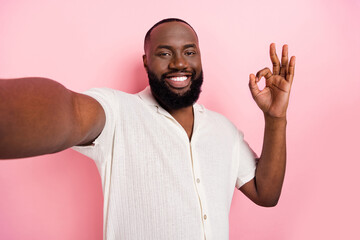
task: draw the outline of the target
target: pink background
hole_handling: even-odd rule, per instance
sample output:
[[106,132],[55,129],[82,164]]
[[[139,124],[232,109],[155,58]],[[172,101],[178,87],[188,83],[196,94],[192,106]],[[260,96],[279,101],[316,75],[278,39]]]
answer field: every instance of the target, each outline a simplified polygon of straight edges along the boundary
[[[227,116],[244,132],[247,140],[256,152],[261,153],[263,126],[262,114],[252,99],[247,86],[249,74],[271,65],[268,55],[268,45],[275,41],[279,52],[283,43],[289,44],[290,54],[297,57],[295,76],[288,114],[288,165],[282,196],[276,208],[262,208],[253,204],[239,192],[235,192],[230,215],[230,239],[258,240],[267,239],[301,240],[306,239],[360,239],[359,227],[360,197],[358,184],[360,163],[358,151],[360,130],[359,98],[360,12],[360,0],[314,0],[290,1],[286,0],[260,1],[171,1],[167,0],[147,1],[97,1],[93,0],[51,1],[0,0],[0,78],[35,76],[49,77],[76,91],[83,91],[92,87],[110,87],[133,93],[143,89],[147,81],[142,65],[143,38],[147,30],[158,20],[168,17],[177,17],[185,19],[196,29],[200,39],[205,80],[200,103]],[[57,154],[21,160],[6,160],[0,162],[0,239],[12,240],[17,239],[100,239],[102,235],[102,196],[100,178],[93,162],[71,149]]]

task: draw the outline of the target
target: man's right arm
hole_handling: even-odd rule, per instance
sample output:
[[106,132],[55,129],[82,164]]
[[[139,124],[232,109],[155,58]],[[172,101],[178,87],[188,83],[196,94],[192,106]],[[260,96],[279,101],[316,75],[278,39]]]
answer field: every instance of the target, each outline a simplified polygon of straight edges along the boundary
[[4,80],[0,80],[0,159],[7,159],[28,157],[58,152],[67,148],[77,145],[84,145],[91,144],[94,139],[101,133],[105,124],[105,114],[103,109],[99,103],[94,99],[88,96],[70,91],[60,84],[52,80],[43,78],[19,78],[21,79]]

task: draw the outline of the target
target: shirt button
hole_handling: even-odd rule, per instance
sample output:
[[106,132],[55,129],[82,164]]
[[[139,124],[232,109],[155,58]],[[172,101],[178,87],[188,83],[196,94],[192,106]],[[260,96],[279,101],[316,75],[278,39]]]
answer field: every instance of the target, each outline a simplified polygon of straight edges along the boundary
[[200,179],[198,177],[196,181],[198,183],[200,183]]
[[207,218],[207,215],[205,213],[204,215],[204,220],[208,219]]

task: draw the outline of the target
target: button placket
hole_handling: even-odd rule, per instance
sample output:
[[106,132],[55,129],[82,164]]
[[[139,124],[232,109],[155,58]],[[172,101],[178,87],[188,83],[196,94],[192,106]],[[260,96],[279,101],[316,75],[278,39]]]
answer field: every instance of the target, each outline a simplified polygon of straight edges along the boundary
[[201,204],[201,219],[203,224],[204,234],[206,238],[205,239],[211,236],[211,223],[209,221],[209,212],[205,191],[205,187],[204,176],[202,176],[202,172],[200,166],[200,162],[198,161],[196,149],[196,139],[193,139],[192,144],[192,154],[194,173],[194,180],[197,191]]
[[205,214],[207,214],[207,210],[205,196],[201,178],[201,174],[199,162],[197,160],[196,150],[192,146],[196,144],[194,144],[194,138],[191,144],[191,151],[194,176],[193,175],[194,179],[195,186],[199,200],[201,213],[201,220],[203,225],[204,235],[205,240],[208,233],[208,228],[206,223],[206,219],[209,217]]

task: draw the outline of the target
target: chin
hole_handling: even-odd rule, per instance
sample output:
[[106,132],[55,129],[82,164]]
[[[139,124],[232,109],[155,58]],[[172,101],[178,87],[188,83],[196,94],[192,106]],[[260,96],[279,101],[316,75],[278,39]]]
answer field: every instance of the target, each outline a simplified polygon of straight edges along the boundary
[[163,79],[158,79],[155,75],[148,71],[149,81],[152,93],[158,102],[162,105],[167,109],[175,110],[191,106],[196,102],[200,94],[203,80],[203,75],[201,71],[199,77],[195,79],[191,79],[186,87],[182,88],[177,88],[171,85]]

